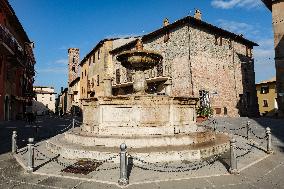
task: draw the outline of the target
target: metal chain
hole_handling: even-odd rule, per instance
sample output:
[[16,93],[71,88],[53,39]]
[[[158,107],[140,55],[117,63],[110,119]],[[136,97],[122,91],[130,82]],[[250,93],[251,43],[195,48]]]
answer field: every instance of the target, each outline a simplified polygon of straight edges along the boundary
[[211,165],[215,162],[216,162],[220,155],[216,155],[218,156],[211,157],[209,160],[201,161],[195,164],[193,164],[189,166],[177,166],[179,167],[173,166],[169,166],[165,165],[164,167],[158,166],[154,168],[142,166],[140,165],[133,164],[133,166],[140,168],[144,170],[149,170],[157,172],[184,172],[192,170],[197,170],[206,166]]
[[256,135],[254,131],[250,128],[249,130],[250,132],[251,133],[257,138],[261,140],[267,138],[267,135],[263,136],[265,137],[260,137]]
[[[161,172],[182,172],[192,170],[196,170],[208,165],[210,165],[213,163],[225,153],[229,150],[226,150],[226,151],[218,155],[216,155],[210,158],[210,160],[200,161],[196,163],[185,164],[185,166],[181,165],[182,166],[169,166],[168,164],[162,165],[157,165],[158,162],[154,163],[148,162],[137,157],[135,157],[130,155],[128,156],[135,160],[136,160],[145,165],[150,166],[150,167],[146,167],[139,165],[132,164],[137,167],[145,170],[149,170]],[[152,165],[152,168],[149,168],[151,167]]]
[[[74,166],[74,163],[70,164],[62,162],[59,161],[58,158],[51,158],[46,155],[38,150],[39,149],[34,148],[37,153],[38,153],[49,160],[50,161],[52,161],[56,163],[65,168],[68,167],[72,165]],[[102,164],[110,161],[115,158],[119,156],[120,155],[115,155],[113,156],[108,158],[104,160],[98,162],[101,162]],[[76,167],[85,167],[82,165],[76,165]],[[60,154],[55,155],[58,157],[59,155]]]
[[241,130],[247,127],[245,126],[243,126],[243,127],[231,129],[228,130],[232,131],[236,131]]
[[59,133],[64,132],[71,128],[72,126],[72,124],[69,124],[69,125],[58,132]]
[[[65,168],[70,166],[73,164],[69,164],[62,162],[58,161],[58,159],[56,158],[51,158],[46,155],[38,150],[39,149],[34,148],[36,152],[43,156],[44,157],[48,159],[48,161],[51,161],[56,163]],[[55,156],[56,157],[58,157],[59,154]]]
[[246,152],[235,157],[237,158],[237,159],[241,157],[243,157],[251,152],[253,151],[251,150],[255,147],[253,146],[251,146],[251,147],[247,149],[243,149],[247,151]]
[[[28,152],[28,148],[26,148],[22,151],[18,151],[17,153],[20,153],[18,154],[23,155],[27,153]],[[18,149],[18,148],[17,147],[17,149]]]

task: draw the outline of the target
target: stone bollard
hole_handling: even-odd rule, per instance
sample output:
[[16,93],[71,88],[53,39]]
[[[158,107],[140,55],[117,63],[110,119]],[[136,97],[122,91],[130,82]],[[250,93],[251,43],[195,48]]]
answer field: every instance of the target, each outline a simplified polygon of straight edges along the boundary
[[269,154],[273,153],[272,147],[271,136],[271,130],[268,126],[266,129],[267,143],[267,153]]
[[129,181],[127,177],[127,154],[126,147],[127,149],[126,143],[125,145],[124,143],[120,145],[121,152],[120,153],[120,177],[118,181],[118,184],[124,186],[128,185],[129,183]]
[[250,121],[247,121],[246,128],[247,126],[247,134],[246,139],[248,140],[249,139],[249,135],[250,125]]
[[230,168],[229,170],[230,174],[238,174],[237,165],[236,150],[235,152],[236,144],[236,138],[235,140],[234,138],[230,140],[230,157],[231,155],[230,160]]
[[75,119],[73,117],[72,123],[72,127],[74,130],[75,126]]
[[12,153],[17,153],[17,131],[13,131],[12,138]]
[[28,152],[28,164],[27,171],[30,173],[34,171],[34,138],[29,138],[28,141],[29,143],[27,144]]

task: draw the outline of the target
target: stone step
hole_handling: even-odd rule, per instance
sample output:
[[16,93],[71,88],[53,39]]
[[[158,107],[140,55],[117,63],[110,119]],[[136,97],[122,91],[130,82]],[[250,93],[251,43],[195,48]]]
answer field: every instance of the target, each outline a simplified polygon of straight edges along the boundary
[[188,145],[196,143],[200,143],[214,140],[216,134],[211,131],[187,133],[174,134],[170,135],[136,135],[128,136],[111,135],[107,136],[103,135],[92,135],[85,133],[72,131],[70,132],[66,132],[64,136],[65,140],[70,143],[79,144],[85,146],[98,146],[115,147],[123,143],[125,143],[130,147],[136,148],[151,147],[151,146],[156,147],[167,146],[172,145],[176,146],[183,145]]
[[[205,143],[202,143],[191,145],[165,146],[161,147],[137,148],[127,148],[128,153],[133,156],[138,157],[146,161],[153,162],[160,161],[158,162],[179,161],[185,160],[189,161],[200,160],[198,159],[209,157],[223,152],[229,148],[229,136],[222,134],[216,134],[216,140]],[[56,154],[59,154],[63,157],[69,159],[76,159],[87,158],[99,160],[103,161],[112,157],[116,157],[112,160],[118,164],[119,160],[118,155],[120,150],[118,143],[117,147],[95,146],[83,146],[78,144],[70,143],[64,139],[63,135],[59,135],[54,137],[46,142],[46,145],[49,150]]]

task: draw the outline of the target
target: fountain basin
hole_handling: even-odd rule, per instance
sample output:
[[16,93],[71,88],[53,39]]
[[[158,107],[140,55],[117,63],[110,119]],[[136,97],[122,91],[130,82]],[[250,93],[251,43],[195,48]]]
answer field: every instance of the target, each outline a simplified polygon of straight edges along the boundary
[[[138,157],[143,160],[150,163],[155,163],[157,162],[162,163],[190,161],[197,161],[219,154],[224,152],[228,150],[230,146],[229,141],[229,136],[221,133],[217,133],[215,139],[207,142],[195,144],[187,145],[162,146],[158,147],[136,148],[128,148],[127,152],[132,156]],[[47,141],[46,145],[48,149],[52,152],[61,156],[67,159],[93,159],[97,160],[102,161],[111,157],[118,156],[110,161],[119,163],[119,157],[118,155],[120,151],[119,146],[114,147],[96,146],[86,146],[79,144],[67,142],[62,135],[63,134],[54,137]],[[134,162],[138,164],[140,162]]]
[[82,132],[91,133],[100,136],[116,136],[127,137],[138,136],[161,135],[173,135],[179,133],[188,133],[197,131],[197,127],[195,123],[195,106],[197,102],[198,98],[186,97],[153,96],[148,95],[144,96],[134,96],[101,97],[84,100],[83,105],[84,118],[82,128]]
[[131,51],[126,51],[122,53],[117,56],[117,60],[121,62],[122,65],[128,69],[140,69],[144,70],[149,69],[155,66],[162,60],[162,56],[156,52],[144,50],[135,50]]

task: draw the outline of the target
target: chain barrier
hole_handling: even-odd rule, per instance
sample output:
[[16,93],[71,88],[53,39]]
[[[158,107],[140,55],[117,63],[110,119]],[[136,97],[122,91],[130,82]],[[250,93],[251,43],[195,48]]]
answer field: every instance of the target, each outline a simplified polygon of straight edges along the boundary
[[158,164],[159,162],[152,163],[131,155],[129,153],[128,157],[141,163],[142,165],[132,163],[132,165],[138,168],[145,170],[149,170],[157,172],[184,172],[193,170],[197,170],[210,165],[214,164],[221,156],[227,152],[228,151],[226,151],[221,154],[216,155],[205,160],[197,162],[186,163],[182,163],[182,165],[178,166],[171,166],[167,164],[161,165]]
[[79,120],[74,119],[75,123],[78,124],[82,124],[84,122],[77,121]]
[[[40,157],[37,155],[39,154],[45,158],[49,161],[50,161],[54,162],[58,164],[64,168],[66,168],[70,166],[80,167],[84,167],[84,165],[77,165],[75,166],[74,163],[67,163],[59,161],[58,158],[60,155],[61,154],[57,154],[55,157],[51,158],[46,155],[40,151],[38,149],[34,148],[35,150],[38,154],[37,153],[36,157]],[[102,164],[110,161],[115,158],[119,156],[119,154],[112,156],[104,160],[98,160],[98,162],[102,163]],[[101,168],[100,170],[102,170]]]
[[251,133],[257,138],[261,140],[264,139],[268,138],[267,137],[267,135],[263,136],[265,137],[260,137],[256,135],[254,131],[250,128],[249,131]]
[[72,127],[72,123],[71,122],[68,126],[59,131],[58,132],[58,133],[62,133],[68,130]]
[[259,144],[254,141],[251,141],[254,143],[249,145],[251,145],[251,147],[247,148],[238,147],[237,145],[236,149],[238,150],[245,151],[244,153],[237,156],[236,158],[244,157],[246,155],[252,152],[253,148],[258,148],[262,149],[263,151],[267,151],[264,149],[261,148],[263,148],[262,145],[265,141],[266,143],[266,140],[264,140],[268,137],[264,137],[262,140],[261,144],[260,142]]
[[23,149],[17,151],[18,154],[23,155],[27,153],[28,152],[28,148],[26,146],[25,148],[21,148]]
[[65,168],[70,166],[73,164],[69,164],[62,162],[58,161],[59,154],[52,158],[49,157],[43,153],[38,150],[39,149],[34,148],[34,150],[38,153],[36,156],[38,157],[38,155],[39,154],[48,160],[49,161],[55,162],[56,163]]
[[248,127],[244,126],[243,127],[231,129],[228,130],[232,131],[238,131],[246,128]]
[[[254,147],[253,144],[251,147],[247,149],[241,148],[238,149],[240,150],[244,150],[246,151],[242,154],[236,156],[237,159],[243,157],[248,154],[251,153]],[[237,148],[238,148],[238,147],[237,146]]]

